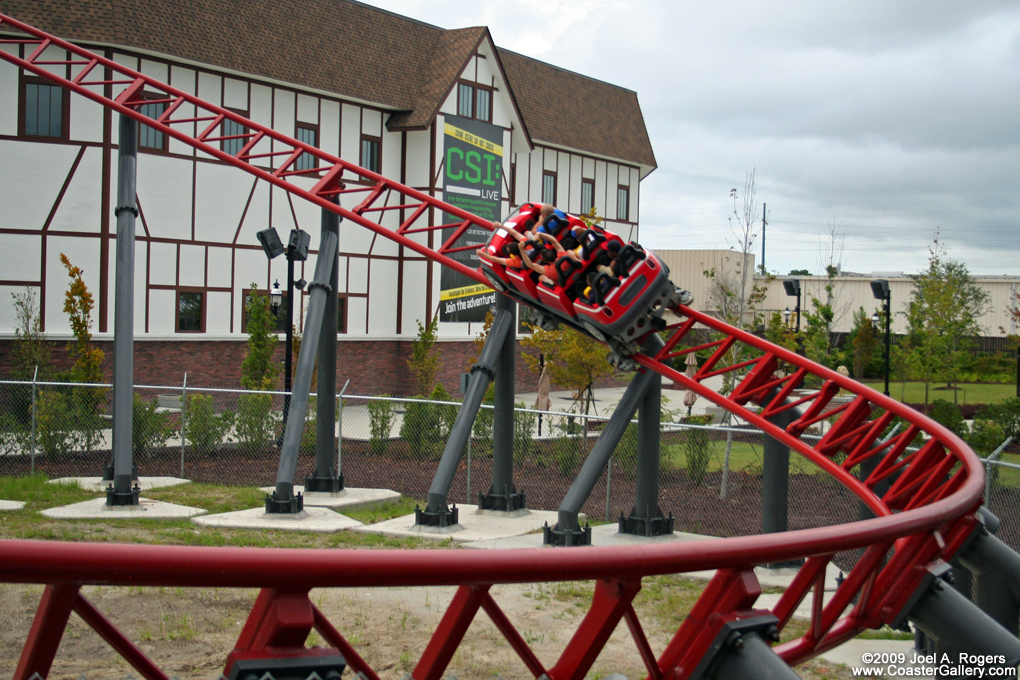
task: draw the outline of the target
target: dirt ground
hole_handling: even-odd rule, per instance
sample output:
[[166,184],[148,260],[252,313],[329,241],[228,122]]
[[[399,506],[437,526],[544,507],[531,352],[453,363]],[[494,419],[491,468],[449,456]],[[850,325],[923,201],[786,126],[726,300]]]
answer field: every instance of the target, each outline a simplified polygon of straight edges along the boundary
[[[181,680],[218,678],[257,594],[255,590],[86,587],[81,592],[167,674]],[[310,594],[313,602],[384,680],[398,680],[408,677],[450,601],[454,588],[318,589]],[[491,594],[544,665],[552,667],[586,612],[591,590],[590,584],[569,583],[549,585],[511,585],[495,587]],[[488,680],[532,677],[484,613],[479,612],[444,676],[449,680]],[[90,628],[73,614],[49,677],[53,680],[118,680],[139,676]],[[0,585],[0,617],[5,622],[0,633],[0,675],[11,678],[42,591],[42,586]],[[621,623],[586,677],[597,680],[615,671],[635,680],[646,675],[626,625]],[[802,677],[814,680],[850,678],[849,670],[815,660],[795,669]],[[676,628],[642,615],[642,622],[654,650],[660,651]],[[308,644],[324,643],[314,632]],[[344,677],[354,677],[348,669]]]

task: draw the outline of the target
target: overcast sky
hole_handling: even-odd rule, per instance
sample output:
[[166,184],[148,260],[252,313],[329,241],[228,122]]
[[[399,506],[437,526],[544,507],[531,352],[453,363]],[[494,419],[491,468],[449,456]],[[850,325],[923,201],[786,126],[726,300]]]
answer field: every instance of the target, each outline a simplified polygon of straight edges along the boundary
[[[717,1],[629,0],[367,0],[369,4],[444,28],[487,25],[497,46],[636,91],[659,167],[642,183],[640,215],[643,243],[654,248],[727,248],[736,244],[728,218],[734,213],[730,189],[743,190],[746,174],[755,169],[757,202],[767,204],[766,267],[783,275],[792,269],[821,270],[828,232],[843,233],[842,268],[859,272],[898,271],[913,273],[924,267],[936,228],[950,258],[964,262],[974,275],[1020,274],[1020,2],[987,0]],[[761,262],[761,235],[753,249]]]

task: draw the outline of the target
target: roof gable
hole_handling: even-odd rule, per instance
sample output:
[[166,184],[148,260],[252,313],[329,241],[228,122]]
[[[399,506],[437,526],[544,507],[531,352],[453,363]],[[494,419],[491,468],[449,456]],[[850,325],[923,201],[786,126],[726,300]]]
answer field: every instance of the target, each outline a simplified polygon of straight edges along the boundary
[[[34,0],[0,0],[0,11],[67,39],[127,47],[343,96],[396,112],[388,120],[389,129],[420,129],[431,124],[475,50],[490,50],[512,111],[529,147],[530,140],[639,165],[644,176],[656,164],[635,93],[495,47],[486,27],[446,30],[349,0],[247,0],[230,4],[217,0],[77,0],[57,3]],[[548,106],[560,100],[566,107]]]

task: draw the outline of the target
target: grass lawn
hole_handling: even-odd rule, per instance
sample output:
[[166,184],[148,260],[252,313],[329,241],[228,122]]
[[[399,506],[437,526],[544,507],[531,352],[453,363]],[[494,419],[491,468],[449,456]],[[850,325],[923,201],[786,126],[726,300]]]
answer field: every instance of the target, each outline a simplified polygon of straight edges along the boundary
[[[957,386],[956,397],[959,404],[986,404],[999,402],[1016,395],[1016,384],[969,383],[962,383]],[[924,382],[908,382],[904,383],[890,381],[890,396],[899,401],[907,403],[924,403]],[[929,403],[937,399],[953,401],[953,390],[945,389],[945,383],[930,383],[929,388]],[[884,381],[862,381],[866,385],[880,392],[884,389]]]
[[[447,542],[414,538],[402,539],[350,531],[323,534],[304,532],[227,529],[199,526],[186,519],[118,519],[112,522],[100,519],[54,519],[41,515],[39,511],[92,499],[102,495],[71,484],[50,484],[43,475],[26,477],[0,477],[0,498],[26,502],[22,510],[0,512],[0,538],[191,545],[322,548],[387,547],[391,548],[444,547]],[[202,484],[187,484],[144,491],[143,496],[150,499],[205,509],[213,514],[260,507],[264,502],[265,493],[250,487],[233,487]],[[384,506],[361,510],[345,511],[345,515],[367,524],[412,513],[415,503],[412,499],[400,499]]]

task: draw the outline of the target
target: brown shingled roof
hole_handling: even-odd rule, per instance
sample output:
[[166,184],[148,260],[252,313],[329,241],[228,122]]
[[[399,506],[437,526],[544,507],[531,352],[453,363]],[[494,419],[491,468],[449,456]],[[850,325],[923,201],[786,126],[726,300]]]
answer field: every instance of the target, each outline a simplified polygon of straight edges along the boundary
[[506,50],[500,50],[500,57],[531,135],[535,139],[637,163],[652,169],[657,166],[638,102],[636,93],[540,62]]
[[[446,30],[349,0],[247,0],[238,3],[219,0],[0,0],[0,11],[66,39],[135,48],[342,95],[395,110],[390,127],[428,127],[474,49],[488,34],[486,27]],[[538,141],[654,167],[654,158],[635,93],[502,50],[499,56],[529,135]],[[575,103],[567,116],[543,103],[566,97]]]

